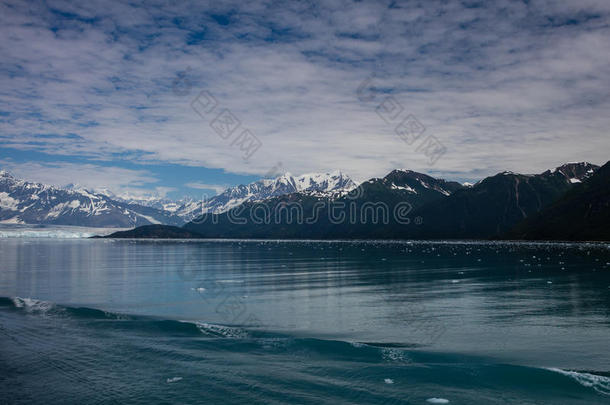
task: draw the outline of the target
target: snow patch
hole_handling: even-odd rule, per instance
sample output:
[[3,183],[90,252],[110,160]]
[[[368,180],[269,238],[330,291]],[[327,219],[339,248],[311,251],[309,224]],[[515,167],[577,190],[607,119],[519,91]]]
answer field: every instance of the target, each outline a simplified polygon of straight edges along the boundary
[[152,224],[160,224],[161,222],[150,216],[145,215],[138,213],[136,213],[136,215],[143,218],[147,220]]
[[408,186],[399,186],[393,183],[391,185],[391,189],[404,190],[408,191],[408,192],[417,194],[417,191],[412,188]]
[[0,192],[0,209],[12,210],[16,210],[18,209],[18,205],[20,201],[11,197],[8,193],[4,192]]
[[24,224],[23,220],[17,216],[14,217],[0,221],[0,224],[9,224],[7,225],[16,224]]

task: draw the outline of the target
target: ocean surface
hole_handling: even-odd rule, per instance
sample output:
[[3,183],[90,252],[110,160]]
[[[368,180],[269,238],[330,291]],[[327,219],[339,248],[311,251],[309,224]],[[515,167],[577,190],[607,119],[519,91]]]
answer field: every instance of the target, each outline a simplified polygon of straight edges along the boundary
[[81,404],[489,404],[610,404],[610,244],[550,244],[478,242],[204,241],[148,241],[76,239],[13,237],[0,238],[0,403]]

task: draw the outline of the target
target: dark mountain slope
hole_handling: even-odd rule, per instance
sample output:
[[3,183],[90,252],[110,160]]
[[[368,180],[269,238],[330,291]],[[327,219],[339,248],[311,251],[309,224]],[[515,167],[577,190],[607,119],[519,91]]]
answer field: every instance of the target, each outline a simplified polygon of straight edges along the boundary
[[577,185],[557,201],[552,204],[537,215],[526,220],[506,235],[509,238],[535,240],[610,240],[610,161],[603,166],[592,176],[581,184]]
[[130,230],[116,232],[103,238],[135,238],[158,239],[192,239],[199,238],[202,236],[193,232],[192,232],[179,227],[164,225],[146,225]]
[[[506,172],[487,178],[471,187],[464,187],[458,183],[448,182],[410,171],[394,171],[381,179],[371,179],[341,198],[331,199],[300,193],[283,195],[256,202],[247,202],[221,214],[207,214],[185,225],[184,229],[204,237],[227,238],[384,239],[486,239],[499,238],[525,219],[532,217],[551,205],[567,192],[592,176],[599,167],[586,163],[573,163],[535,175],[525,175]],[[137,237],[147,237],[145,232]]]
[[585,163],[564,165],[554,170],[550,170],[538,175],[525,175],[506,172],[487,178],[467,189],[461,189],[444,199],[430,203],[413,214],[423,219],[423,224],[413,236],[417,238],[462,238],[469,239],[484,238],[496,238],[510,230],[518,223],[542,210],[580,182],[591,176],[598,166]]

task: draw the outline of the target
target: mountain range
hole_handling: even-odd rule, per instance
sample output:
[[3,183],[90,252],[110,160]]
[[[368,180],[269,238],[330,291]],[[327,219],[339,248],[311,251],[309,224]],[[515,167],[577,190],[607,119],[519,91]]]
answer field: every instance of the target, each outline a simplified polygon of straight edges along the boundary
[[185,221],[172,213],[154,208],[113,200],[105,195],[73,187],[62,188],[16,179],[5,171],[0,171],[0,222],[12,224],[39,224],[70,225],[90,227],[117,227],[121,228],[153,224],[183,225]]
[[39,223],[88,226],[139,227],[134,230],[111,235],[115,237],[161,238],[166,237],[264,238],[467,239],[550,239],[609,240],[609,163],[602,167],[584,162],[566,164],[539,174],[524,174],[504,172],[486,178],[473,185],[444,180],[409,170],[394,170],[382,178],[373,178],[358,185],[341,172],[295,176],[285,174],[275,178],[229,188],[208,200],[198,201],[189,200],[177,201],[159,199],[133,200],[113,196],[107,192],[95,193],[76,187],[65,189],[17,180],[5,172],[0,172],[0,221],[11,223]]
[[500,238],[523,220],[540,212],[577,185],[590,179],[599,167],[588,163],[571,163],[540,174],[528,175],[505,172],[487,178],[471,186],[435,179],[427,175],[407,170],[395,170],[383,178],[366,181],[347,195],[331,200],[302,195],[297,193],[275,197],[260,203],[246,203],[237,208],[218,215],[205,215],[185,225],[186,230],[200,234],[204,237],[243,238],[317,238],[446,239],[479,239]]
[[553,240],[557,239],[574,240],[609,240],[610,218],[610,165],[606,164],[602,167],[588,180],[574,187],[545,209],[522,222],[507,234],[506,237],[517,239],[538,239]]
[[505,172],[486,178],[469,188],[456,191],[445,199],[439,200],[427,205],[414,214],[424,218],[425,225],[417,228],[411,236],[419,238],[463,238],[468,239],[491,238],[499,238],[519,223],[543,210],[574,187],[592,177],[599,167],[588,163],[569,163],[552,170],[548,170],[540,174],[526,175],[509,172]]
[[254,202],[266,200],[274,197],[296,193],[308,196],[313,196],[325,198],[336,198],[346,194],[358,186],[351,178],[338,171],[334,172],[322,174],[318,173],[306,174],[296,177],[288,173],[282,175],[274,179],[264,179],[245,185],[240,185],[228,188],[224,191],[208,200],[198,201],[191,201],[177,208],[176,213],[185,218],[193,219],[199,215],[207,213],[221,214],[246,202]]
[[300,193],[328,198],[332,198],[345,194],[357,186],[349,177],[339,172],[324,174],[309,174],[296,177],[289,174],[285,174],[275,179],[265,179],[249,184],[228,188],[223,192],[207,200],[198,201],[187,199],[177,201],[161,198],[130,198],[116,195],[107,189],[89,190],[79,185],[71,184],[63,188],[17,179],[5,171],[0,171],[0,223],[69,225],[97,227],[131,227],[155,224],[162,224],[180,226],[205,213],[222,213],[245,202],[260,201],[280,195],[294,193]]

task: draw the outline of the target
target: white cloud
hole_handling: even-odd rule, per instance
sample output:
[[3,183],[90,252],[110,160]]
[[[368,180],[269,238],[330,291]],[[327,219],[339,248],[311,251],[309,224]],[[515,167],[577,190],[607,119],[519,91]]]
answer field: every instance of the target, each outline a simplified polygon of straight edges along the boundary
[[9,159],[2,159],[0,163],[1,168],[9,172],[17,178],[61,187],[71,184],[76,184],[91,190],[97,190],[102,186],[117,195],[143,196],[150,193],[150,189],[154,190],[156,195],[164,196],[173,188],[150,186],[158,180],[145,170],[134,170],[116,167],[111,167],[89,164],[63,163],[17,163]]
[[[0,109],[11,113],[2,124],[0,146],[112,160],[117,152],[138,159],[223,169],[232,173],[264,174],[280,160],[293,173],[340,169],[359,180],[381,175],[398,166],[429,172],[425,157],[395,135],[392,128],[375,114],[376,102],[361,103],[356,96],[356,88],[372,71],[377,73],[376,86],[388,92],[447,146],[448,152],[433,168],[438,174],[456,176],[483,175],[505,170],[537,172],[570,160],[606,161],[609,144],[610,33],[608,1],[533,1],[529,6],[519,2],[498,0],[473,9],[456,2],[428,1],[416,6],[390,8],[378,1],[353,3],[341,0],[317,5],[291,3],[271,13],[266,2],[160,3],[148,6],[95,1],[79,4],[51,1],[52,8],[83,17],[61,22],[45,5],[37,4],[33,14],[20,2],[0,4],[0,50],[3,56],[0,98]],[[191,100],[200,89],[207,89],[264,143],[260,150],[246,163],[231,142],[220,138],[190,107]],[[177,73],[187,69],[192,88],[189,96],[177,96],[171,89]],[[231,25],[219,25],[209,15],[233,11]],[[193,33],[203,33],[202,41],[186,44]]]
[[218,194],[222,193],[225,189],[229,187],[228,185],[213,184],[209,184],[196,182],[189,182],[191,183],[186,183],[185,186],[190,188],[204,190],[214,190],[216,194]]

